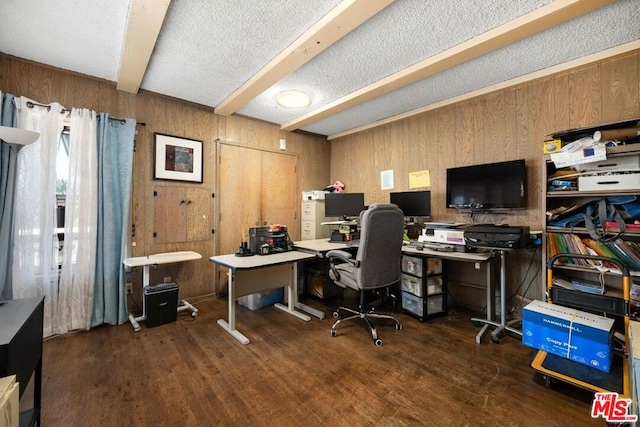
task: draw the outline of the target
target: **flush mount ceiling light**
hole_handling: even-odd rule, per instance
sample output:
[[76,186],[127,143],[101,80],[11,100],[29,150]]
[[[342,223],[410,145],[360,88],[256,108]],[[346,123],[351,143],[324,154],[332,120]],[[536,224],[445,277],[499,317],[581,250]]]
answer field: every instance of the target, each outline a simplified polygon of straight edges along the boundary
[[277,95],[276,101],[279,105],[286,108],[303,108],[309,106],[311,103],[311,98],[305,93],[298,90],[288,90],[284,91]]
[[22,145],[26,145],[30,144],[34,142],[39,138],[40,134],[37,132],[27,130],[4,126],[0,126],[0,138],[6,142],[12,144]]

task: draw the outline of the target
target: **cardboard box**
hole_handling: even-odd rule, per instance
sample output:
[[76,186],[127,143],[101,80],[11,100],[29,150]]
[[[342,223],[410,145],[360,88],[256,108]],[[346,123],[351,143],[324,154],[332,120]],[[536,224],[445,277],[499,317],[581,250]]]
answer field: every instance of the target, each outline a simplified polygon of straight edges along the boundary
[[523,344],[569,359],[605,372],[610,372],[613,355],[613,347],[612,343],[614,320],[601,316],[558,305],[535,300],[523,308],[522,317]]
[[342,289],[331,280],[327,275],[321,274],[309,273],[306,278],[307,288],[307,292],[308,294],[320,299],[326,299],[332,297],[341,293]]

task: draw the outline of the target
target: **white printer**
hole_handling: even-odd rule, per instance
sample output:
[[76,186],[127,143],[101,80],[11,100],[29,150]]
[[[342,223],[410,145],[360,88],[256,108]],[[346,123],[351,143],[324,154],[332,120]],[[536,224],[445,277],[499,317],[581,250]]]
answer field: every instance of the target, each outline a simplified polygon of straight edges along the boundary
[[429,222],[424,224],[424,228],[421,235],[417,238],[419,242],[425,242],[436,243],[446,245],[455,245],[466,246],[464,235],[464,229],[467,224],[457,223],[437,223]]

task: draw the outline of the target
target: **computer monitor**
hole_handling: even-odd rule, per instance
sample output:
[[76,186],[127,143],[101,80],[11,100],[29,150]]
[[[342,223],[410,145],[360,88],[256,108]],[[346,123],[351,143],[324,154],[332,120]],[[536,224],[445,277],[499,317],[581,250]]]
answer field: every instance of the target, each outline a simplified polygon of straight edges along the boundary
[[340,217],[345,220],[349,217],[358,217],[361,211],[365,209],[364,200],[364,193],[329,193],[325,195],[325,217]]
[[399,209],[403,211],[405,217],[420,218],[431,218],[431,196],[430,191],[408,191],[406,192],[390,192],[390,203],[397,205]]

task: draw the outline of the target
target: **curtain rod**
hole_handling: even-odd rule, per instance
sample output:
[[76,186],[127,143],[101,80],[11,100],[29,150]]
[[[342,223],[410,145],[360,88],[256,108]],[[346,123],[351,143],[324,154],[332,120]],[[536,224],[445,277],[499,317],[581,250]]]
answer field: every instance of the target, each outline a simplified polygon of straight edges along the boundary
[[[51,106],[50,105],[46,105],[32,102],[28,100],[26,104],[28,108],[34,108],[35,106],[46,107],[48,112],[49,110],[50,112]],[[126,119],[113,117],[109,117],[108,120],[111,121],[118,121],[122,124],[126,124]],[[63,108],[61,111],[61,114],[64,114],[71,111],[71,110]],[[146,126],[146,123],[142,122],[137,122],[136,120],[136,124],[139,125]],[[98,116],[99,120],[100,116]]]

